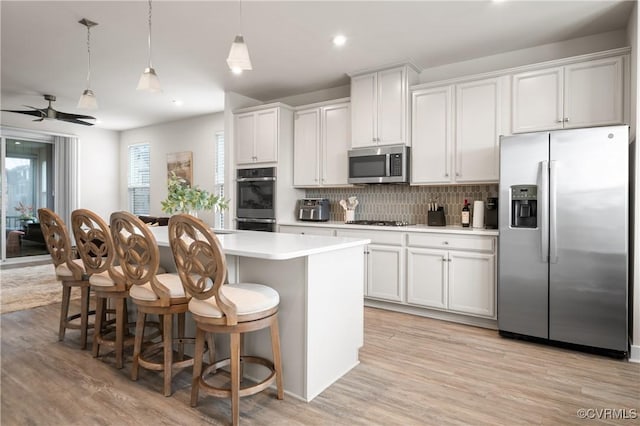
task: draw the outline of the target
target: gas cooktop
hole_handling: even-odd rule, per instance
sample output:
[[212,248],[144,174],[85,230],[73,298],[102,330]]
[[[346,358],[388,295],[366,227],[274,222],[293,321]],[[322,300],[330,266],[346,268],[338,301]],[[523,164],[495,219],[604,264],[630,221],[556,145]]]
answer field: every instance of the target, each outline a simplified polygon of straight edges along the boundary
[[349,224],[363,225],[386,226],[409,226],[410,224],[405,221],[396,221],[376,220],[358,220],[354,221],[345,222]]

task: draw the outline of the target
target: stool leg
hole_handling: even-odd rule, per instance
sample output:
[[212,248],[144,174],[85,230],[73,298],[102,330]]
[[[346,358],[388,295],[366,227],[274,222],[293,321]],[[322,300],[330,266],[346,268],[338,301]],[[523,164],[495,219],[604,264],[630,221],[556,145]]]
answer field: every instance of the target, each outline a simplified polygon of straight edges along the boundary
[[274,367],[276,375],[277,393],[277,398],[281,400],[284,398],[283,383],[281,360],[280,341],[279,334],[278,319],[275,315],[273,321],[270,327],[271,335]]
[[178,313],[178,337],[179,341],[178,348],[178,360],[181,361],[184,359],[184,352],[185,344],[184,346],[185,328],[185,319],[186,313]]
[[244,348],[245,344],[245,335],[240,333],[239,359],[239,369],[240,383],[242,383],[244,378],[244,366],[243,355],[245,352]]
[[172,324],[173,314],[165,314],[163,317],[163,332],[164,354],[164,396],[171,396],[172,367],[172,361],[173,345]]
[[141,350],[144,331],[145,326],[146,314],[138,308],[134,344],[133,359],[131,373],[131,379],[135,381],[138,379],[139,362],[139,358]]
[[62,287],[63,292],[62,297],[61,310],[59,330],[59,341],[63,340],[65,336],[69,307],[71,290],[70,286],[63,282]]
[[116,368],[121,369],[123,366],[124,336],[126,320],[125,316],[124,303],[125,298],[121,297],[117,297],[115,309],[116,309],[116,325],[115,346]]
[[[202,370],[202,360],[204,349],[205,332],[200,328],[196,326],[196,335],[194,355],[194,359],[192,379],[191,402],[191,406],[194,407],[197,405],[199,386],[200,377]],[[209,351],[212,350],[210,346]]]
[[231,401],[232,423],[235,426],[239,424],[239,399],[240,377],[240,333],[230,333],[230,344],[231,384]]
[[209,363],[211,364],[215,363],[215,346],[214,337],[212,333],[206,333],[206,337],[208,349],[208,353]]
[[106,299],[97,295],[96,296],[96,311],[94,327],[94,335],[92,347],[92,354],[94,358],[99,357],[99,348],[102,331],[102,327],[104,318],[104,313],[106,306]]
[[83,285],[81,288],[81,344],[81,349],[86,349],[87,343],[88,323],[89,301],[89,295],[90,289],[88,285]]

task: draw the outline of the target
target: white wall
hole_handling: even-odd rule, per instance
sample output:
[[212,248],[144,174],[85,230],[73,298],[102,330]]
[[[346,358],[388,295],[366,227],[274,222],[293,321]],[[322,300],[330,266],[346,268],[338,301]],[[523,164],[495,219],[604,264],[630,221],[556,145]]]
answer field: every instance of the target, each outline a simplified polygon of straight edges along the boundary
[[321,90],[275,99],[268,102],[280,102],[294,107],[304,105],[331,100],[350,97],[350,85],[340,86],[328,89]]
[[[150,143],[151,178],[150,199],[150,215],[161,216],[168,216],[162,212],[160,202],[167,197],[167,154],[178,152],[191,151],[193,155],[193,184],[212,192],[215,184],[215,155],[216,133],[224,130],[224,113],[220,112],[121,132],[119,157],[121,166],[119,179],[121,191],[120,196],[120,207],[124,210],[128,209],[127,179],[128,171],[128,147],[135,144]],[[213,212],[202,212],[199,217],[209,224],[214,224]]]
[[119,180],[120,163],[119,154],[119,132],[57,121],[33,122],[30,117],[9,113],[2,113],[1,122],[3,126],[45,133],[54,133],[75,136],[79,138],[78,159],[78,206],[92,210],[104,217],[108,218],[111,213],[119,209],[119,195],[120,191]]
[[[634,259],[632,259],[634,271],[633,282],[634,282],[632,303],[633,311],[632,334],[632,346],[630,359],[636,362],[640,362],[640,206],[637,205],[640,201],[640,172],[638,169],[640,166],[640,152],[636,140],[635,176],[635,206],[634,229],[634,234],[632,242],[634,245]],[[632,49],[631,54],[631,74],[630,95],[631,99],[630,130],[632,140],[636,139],[637,131],[637,124],[640,120],[640,110],[637,105],[638,93],[638,61],[640,42],[640,37],[638,31],[638,25],[639,13],[637,2],[630,17],[627,32],[627,40]]]
[[470,75],[493,71],[585,54],[622,47],[628,46],[627,36],[624,30],[620,30],[543,45],[530,48],[507,52],[446,65],[425,69],[420,74],[420,83],[432,82]]

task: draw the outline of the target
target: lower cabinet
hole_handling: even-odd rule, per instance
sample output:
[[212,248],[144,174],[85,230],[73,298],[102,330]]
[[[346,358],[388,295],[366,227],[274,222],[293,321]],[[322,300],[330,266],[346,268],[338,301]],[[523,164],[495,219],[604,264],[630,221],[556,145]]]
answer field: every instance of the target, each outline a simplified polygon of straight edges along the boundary
[[364,295],[370,305],[404,312],[421,314],[439,317],[447,314],[447,319],[480,325],[496,322],[496,237],[492,235],[471,235],[436,232],[406,232],[356,229],[344,227],[330,228],[323,227],[280,225],[280,232],[314,235],[335,235],[339,237],[368,238],[372,242],[365,247]]
[[[407,303],[416,305],[491,318],[495,318],[496,281],[495,277],[496,263],[494,237],[473,237],[418,235],[411,234],[409,238],[409,246],[407,250]],[[418,246],[445,246],[447,249],[423,248]]]
[[367,266],[365,282],[366,281],[365,296],[380,299],[397,302],[402,302],[404,299],[404,288],[403,253],[404,249],[402,247],[386,246],[370,244],[367,248],[366,262]]

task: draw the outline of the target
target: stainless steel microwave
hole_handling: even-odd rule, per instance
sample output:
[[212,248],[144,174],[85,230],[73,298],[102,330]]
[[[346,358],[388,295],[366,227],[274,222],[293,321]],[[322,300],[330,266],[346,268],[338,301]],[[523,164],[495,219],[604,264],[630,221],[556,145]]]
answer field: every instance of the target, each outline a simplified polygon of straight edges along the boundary
[[410,148],[403,145],[394,145],[378,147],[353,149],[348,152],[348,167],[349,173],[348,182],[354,184],[381,183],[409,183],[409,163]]

